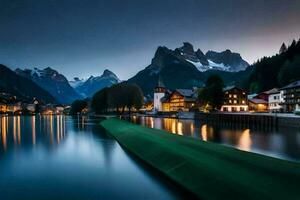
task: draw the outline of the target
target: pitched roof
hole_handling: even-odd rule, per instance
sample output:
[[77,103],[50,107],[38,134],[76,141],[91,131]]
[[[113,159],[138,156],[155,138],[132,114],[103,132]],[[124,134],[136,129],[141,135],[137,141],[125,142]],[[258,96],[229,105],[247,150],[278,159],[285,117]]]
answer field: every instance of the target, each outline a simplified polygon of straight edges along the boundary
[[182,95],[182,96],[187,97],[192,97],[194,93],[194,91],[190,89],[177,89],[174,91],[176,91]]
[[269,95],[270,94],[278,93],[279,91],[279,89],[278,88],[275,88],[271,89],[267,91],[261,92],[267,94]]
[[284,87],[280,88],[280,90],[283,90],[293,88],[300,87],[300,80],[299,80],[297,81],[296,81]]
[[252,103],[259,104],[268,104],[268,102],[262,99],[254,98],[248,100],[252,102]]
[[223,90],[224,92],[227,91],[234,89],[238,89],[239,90],[244,91],[244,90],[235,86],[227,86],[229,87],[225,87]]
[[247,95],[248,100],[249,99],[252,99],[258,95],[257,93],[253,93],[255,94],[251,94]]

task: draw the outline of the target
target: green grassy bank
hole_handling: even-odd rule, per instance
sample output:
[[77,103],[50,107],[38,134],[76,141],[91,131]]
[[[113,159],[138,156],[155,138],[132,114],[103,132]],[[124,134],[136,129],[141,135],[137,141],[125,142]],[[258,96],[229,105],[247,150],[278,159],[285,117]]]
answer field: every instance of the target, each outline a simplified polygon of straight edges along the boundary
[[300,164],[242,151],[232,148],[187,137],[179,136],[160,130],[147,128],[116,119],[110,119],[101,122],[101,124],[121,145],[144,161],[160,171],[173,180],[195,194],[202,199],[300,199]]

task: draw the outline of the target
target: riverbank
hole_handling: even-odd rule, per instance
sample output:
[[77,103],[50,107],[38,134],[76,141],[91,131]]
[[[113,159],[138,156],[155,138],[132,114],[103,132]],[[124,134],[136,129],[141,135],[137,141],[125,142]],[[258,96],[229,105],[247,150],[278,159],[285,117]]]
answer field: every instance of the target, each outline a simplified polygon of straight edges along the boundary
[[101,124],[119,143],[132,153],[167,176],[174,181],[198,196],[204,199],[281,199],[297,199],[300,195],[298,188],[298,184],[300,181],[300,164],[242,151],[232,148],[191,138],[174,135],[161,130],[146,128],[123,121],[115,119],[101,121]]
[[281,113],[234,113],[218,112],[216,113],[196,113],[195,115],[195,119],[198,119],[204,121],[216,123],[220,124],[225,123],[240,124],[245,125],[251,127],[258,127],[271,128],[280,126],[283,127],[293,127],[300,128],[300,115]]

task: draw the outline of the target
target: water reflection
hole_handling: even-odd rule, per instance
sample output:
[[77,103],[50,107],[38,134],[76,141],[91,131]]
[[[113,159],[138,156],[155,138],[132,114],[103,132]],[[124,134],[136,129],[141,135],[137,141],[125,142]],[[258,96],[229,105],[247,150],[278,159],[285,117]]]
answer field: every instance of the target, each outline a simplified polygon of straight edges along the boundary
[[[0,150],[6,151],[9,148],[17,147],[22,145],[23,141],[25,141],[27,147],[30,144],[26,141],[30,139],[30,143],[33,147],[38,143],[49,143],[45,140],[44,136],[50,137],[50,144],[48,145],[53,145],[58,144],[64,139],[65,135],[65,116],[61,115],[53,116],[52,115],[42,116],[38,115],[38,116],[25,117],[17,116],[1,116],[0,124],[1,136],[1,142],[2,146],[1,146]],[[40,124],[37,128],[36,124]]]
[[202,139],[201,140],[224,144],[238,148],[242,150],[249,151],[290,160],[295,160],[300,161],[300,130],[293,128],[280,128],[277,130],[268,129],[262,130],[252,127],[234,126],[231,124],[209,124],[198,121],[190,120],[182,120],[170,118],[155,118],[142,116],[129,119],[133,122],[153,128],[163,129],[171,133],[181,135],[189,136]]
[[0,148],[0,187],[1,199],[41,199],[45,200],[60,199],[160,199],[182,199],[186,195],[182,190],[158,175],[151,172],[134,158],[129,156],[118,144],[115,140],[108,135],[101,127],[96,125],[100,120],[83,117],[66,117],[61,115],[57,116],[37,116],[18,116],[12,117],[3,116],[0,120],[1,139]]

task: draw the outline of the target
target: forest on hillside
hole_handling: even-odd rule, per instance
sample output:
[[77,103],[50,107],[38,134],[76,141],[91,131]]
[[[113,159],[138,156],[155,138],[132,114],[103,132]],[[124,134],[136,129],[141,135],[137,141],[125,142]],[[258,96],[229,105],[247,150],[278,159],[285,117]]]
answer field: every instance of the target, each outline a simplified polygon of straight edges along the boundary
[[294,40],[288,47],[283,43],[279,51],[279,53],[271,57],[265,57],[261,59],[248,68],[252,68],[252,72],[248,78],[243,81],[243,87],[249,90],[250,93],[256,93],[268,90],[275,87],[282,87],[292,82],[296,81],[300,79],[300,38],[298,41]]

